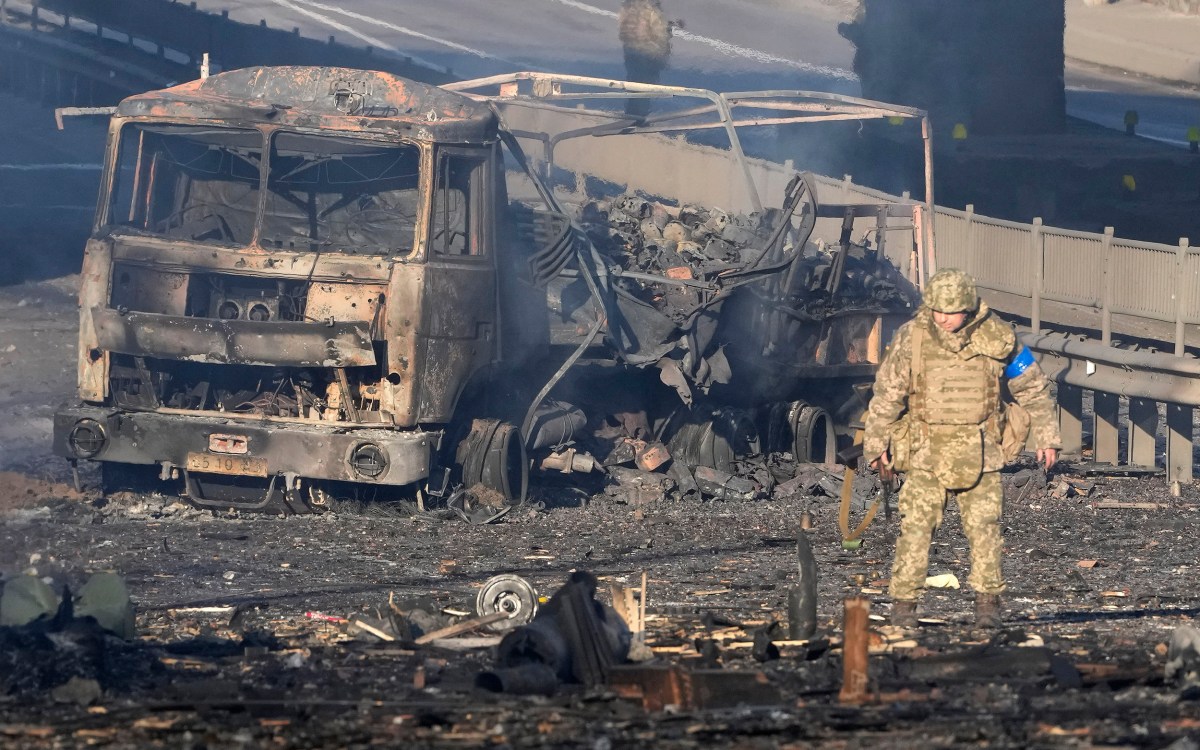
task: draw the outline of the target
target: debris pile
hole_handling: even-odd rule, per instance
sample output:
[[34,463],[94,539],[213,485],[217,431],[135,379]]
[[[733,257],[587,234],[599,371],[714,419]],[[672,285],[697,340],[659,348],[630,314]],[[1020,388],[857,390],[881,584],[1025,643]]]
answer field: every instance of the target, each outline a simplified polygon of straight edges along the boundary
[[613,608],[595,599],[597,580],[593,574],[581,570],[573,574],[529,623],[505,635],[497,650],[497,666],[477,677],[476,686],[495,692],[551,694],[561,681],[594,687],[606,683],[613,666],[624,661],[629,653],[632,638],[630,629]]
[[[755,267],[769,251],[774,259],[795,258],[795,267],[787,272],[788,288],[782,290],[789,303],[818,319],[829,312],[835,290],[839,308],[892,305],[906,307],[910,301],[899,287],[892,268],[879,260],[866,237],[861,245],[851,245],[839,265],[839,246],[808,242],[811,223],[794,224],[784,208],[744,214],[687,204],[672,206],[627,193],[608,200],[592,200],[581,207],[578,218],[595,247],[634,279],[640,280],[641,298],[681,323],[701,299],[705,284],[689,285],[691,280],[711,280],[727,272]],[[653,281],[669,283],[651,287]],[[830,274],[841,276],[836,282]]]
[[[609,202],[593,201],[584,205],[580,212],[580,220],[593,244],[625,271],[639,272],[677,281],[710,278],[723,272],[742,267],[759,253],[769,237],[776,212],[731,215],[718,208],[707,209],[690,204],[674,207],[649,201],[632,194],[624,194]],[[681,286],[672,288],[663,296],[647,295],[646,300],[654,303],[659,310],[682,309],[683,297],[694,304],[698,300],[696,290]]]

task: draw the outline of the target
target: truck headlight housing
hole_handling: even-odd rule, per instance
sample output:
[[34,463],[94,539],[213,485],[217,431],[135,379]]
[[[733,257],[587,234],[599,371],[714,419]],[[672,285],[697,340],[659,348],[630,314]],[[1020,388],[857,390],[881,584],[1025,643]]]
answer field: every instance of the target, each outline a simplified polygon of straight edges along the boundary
[[387,456],[381,447],[372,443],[363,443],[356,446],[352,451],[349,458],[349,463],[355,473],[361,476],[372,479],[378,478],[386,472],[388,464]]
[[89,459],[97,455],[103,450],[107,440],[104,430],[101,424],[91,419],[81,419],[72,428],[67,438],[68,445],[72,453],[79,458]]

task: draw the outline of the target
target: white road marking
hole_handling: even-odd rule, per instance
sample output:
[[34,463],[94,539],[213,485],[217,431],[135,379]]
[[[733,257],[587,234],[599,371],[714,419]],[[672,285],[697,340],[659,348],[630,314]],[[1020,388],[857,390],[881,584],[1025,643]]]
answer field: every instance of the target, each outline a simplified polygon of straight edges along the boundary
[[[300,3],[287,0],[271,0],[276,4],[318,21],[334,29],[348,34],[366,43],[375,48],[406,57],[419,65],[449,72],[449,68],[420,59],[392,46],[377,38],[361,32],[332,18],[304,7]],[[313,3],[315,7],[325,10],[344,12],[334,7]],[[362,18],[378,25],[384,25],[381,21],[363,16]]]
[[[340,7],[310,0],[272,0],[278,4],[286,6],[315,18],[319,18],[336,27],[344,29],[357,36],[356,32],[345,26],[312,11],[302,9],[296,6],[301,5],[329,13],[336,13],[355,20],[364,22],[402,34],[427,41],[478,57],[517,66],[520,64],[487,52],[448,40],[436,37],[374,17],[344,9]],[[377,41],[373,43],[400,52]]]
[[[672,33],[675,38],[704,44],[728,56],[746,58],[757,62],[781,64],[797,69],[831,78],[857,82],[858,76],[851,71],[834,67],[811,64],[774,55],[765,51],[741,46],[713,38],[699,35],[676,28]],[[615,19],[619,15],[615,12],[589,5],[578,0],[553,0],[554,2],[589,13]]]
[[45,210],[68,211],[95,212],[95,205],[49,205],[37,203],[12,203],[10,204],[0,204],[0,209],[28,209]]
[[0,170],[29,171],[52,170],[68,170],[91,171],[98,171],[102,169],[102,164],[70,163],[35,163],[33,164],[0,164]]

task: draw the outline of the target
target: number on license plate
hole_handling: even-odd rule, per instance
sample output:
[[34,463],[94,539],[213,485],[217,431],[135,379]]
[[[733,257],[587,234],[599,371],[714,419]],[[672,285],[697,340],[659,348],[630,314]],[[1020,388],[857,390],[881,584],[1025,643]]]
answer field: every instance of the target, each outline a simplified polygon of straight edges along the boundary
[[190,471],[237,475],[266,477],[268,473],[266,459],[259,457],[220,455],[196,452],[189,452],[187,459],[187,469]]

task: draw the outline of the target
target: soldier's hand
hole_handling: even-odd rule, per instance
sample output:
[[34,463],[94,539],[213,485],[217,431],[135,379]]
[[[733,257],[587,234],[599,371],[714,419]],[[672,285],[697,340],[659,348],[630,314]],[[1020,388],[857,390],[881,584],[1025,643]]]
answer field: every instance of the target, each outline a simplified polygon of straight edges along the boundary
[[886,451],[878,457],[871,461],[870,466],[879,471],[880,477],[883,482],[891,482],[895,475],[890,457]]
[[1053,448],[1042,448],[1037,450],[1037,460],[1039,464],[1043,466],[1047,472],[1056,464],[1057,458],[1057,449]]

